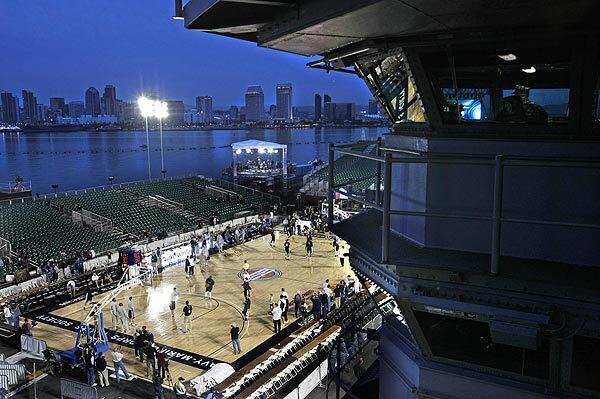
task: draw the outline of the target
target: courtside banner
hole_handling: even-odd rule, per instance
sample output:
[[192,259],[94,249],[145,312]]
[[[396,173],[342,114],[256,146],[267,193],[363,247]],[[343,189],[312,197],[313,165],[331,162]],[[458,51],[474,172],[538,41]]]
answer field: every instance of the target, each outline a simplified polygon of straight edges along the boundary
[[[156,343],[155,347],[160,350],[164,349],[167,356],[173,361],[204,370],[208,370],[217,363],[226,363],[216,359],[165,345]],[[30,314],[30,318],[38,322],[50,325],[72,331],[76,331],[80,323],[78,321],[55,315],[44,312]],[[134,340],[133,336],[108,329],[106,331],[109,342],[129,347],[134,347]]]

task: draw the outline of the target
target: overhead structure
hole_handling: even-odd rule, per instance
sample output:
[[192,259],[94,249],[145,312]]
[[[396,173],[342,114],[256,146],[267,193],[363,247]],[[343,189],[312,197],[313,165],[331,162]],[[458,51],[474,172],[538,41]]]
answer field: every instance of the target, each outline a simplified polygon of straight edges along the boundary
[[[327,206],[329,227],[351,247],[348,252],[351,267],[393,295],[407,324],[399,326],[386,322],[380,332],[379,397],[413,399],[417,397],[446,398],[528,399],[600,397],[600,271],[600,201],[600,30],[597,20],[600,2],[591,0],[454,1],[440,0],[333,0],[279,1],[239,0],[189,0],[182,11],[186,28],[255,42],[259,46],[318,58],[308,61],[308,67],[358,74],[393,125],[373,155],[342,145],[329,147]],[[334,162],[338,154],[377,162],[371,176],[377,189],[372,197],[362,196],[345,168]],[[371,209],[334,224],[334,198],[339,192]]]
[[[247,177],[262,178],[275,177],[281,173],[283,188],[287,188],[288,169],[287,164],[287,145],[277,143],[258,140],[247,140],[231,144],[232,149],[233,171],[233,179],[236,184],[239,177],[243,176]],[[280,162],[270,164],[263,161],[261,157],[273,156],[281,153]],[[244,155],[247,158],[254,157],[255,159],[242,169],[243,165],[239,164],[239,158]]]

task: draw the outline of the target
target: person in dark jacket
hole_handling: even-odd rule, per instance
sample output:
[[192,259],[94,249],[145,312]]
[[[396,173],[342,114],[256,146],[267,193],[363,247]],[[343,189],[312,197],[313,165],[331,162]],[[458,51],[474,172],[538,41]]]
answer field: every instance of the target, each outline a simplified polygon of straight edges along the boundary
[[109,382],[107,364],[106,360],[103,353],[100,353],[97,358],[95,367],[97,372],[98,372],[99,383],[101,387],[106,387],[110,385]]
[[154,391],[154,399],[164,399],[164,390],[162,386],[163,380],[160,375],[158,371],[159,370],[155,370],[153,374],[152,383],[153,383]]
[[244,301],[244,305],[242,313],[245,321],[249,320],[248,319],[248,312],[250,308],[251,304],[251,302],[250,297],[246,297]]
[[230,335],[231,337],[234,354],[238,354],[242,352],[240,343],[239,338],[240,329],[234,322],[230,327]]

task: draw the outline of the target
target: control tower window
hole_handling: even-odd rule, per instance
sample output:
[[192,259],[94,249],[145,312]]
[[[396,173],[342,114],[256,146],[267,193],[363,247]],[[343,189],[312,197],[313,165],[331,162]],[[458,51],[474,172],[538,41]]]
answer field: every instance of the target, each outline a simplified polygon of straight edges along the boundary
[[373,61],[363,62],[358,62],[357,69],[386,112],[391,121],[395,123],[408,122],[425,122],[425,116],[406,58],[403,54],[399,54]]
[[456,48],[420,52],[423,65],[431,81],[445,123],[476,123],[486,122],[532,124],[567,123],[569,111],[571,50],[567,47],[537,48],[514,48],[508,49],[492,46],[482,49],[470,49]]

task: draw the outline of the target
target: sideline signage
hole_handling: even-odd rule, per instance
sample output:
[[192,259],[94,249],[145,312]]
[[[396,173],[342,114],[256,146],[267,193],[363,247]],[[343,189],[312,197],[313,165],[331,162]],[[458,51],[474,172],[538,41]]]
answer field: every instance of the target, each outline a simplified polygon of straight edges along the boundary
[[[164,349],[168,357],[173,361],[204,370],[208,370],[217,363],[224,363],[216,359],[187,351],[182,349],[176,348],[161,344],[155,344],[156,349]],[[77,321],[63,317],[46,313],[39,313],[32,316],[34,320],[57,327],[72,331],[76,331],[80,323]],[[134,343],[134,338],[130,335],[108,329],[106,329],[107,337],[110,342],[132,348]]]
[[96,388],[76,381],[65,379],[61,379],[60,382],[61,395],[61,399],[69,398],[70,399],[97,399],[97,392]]

